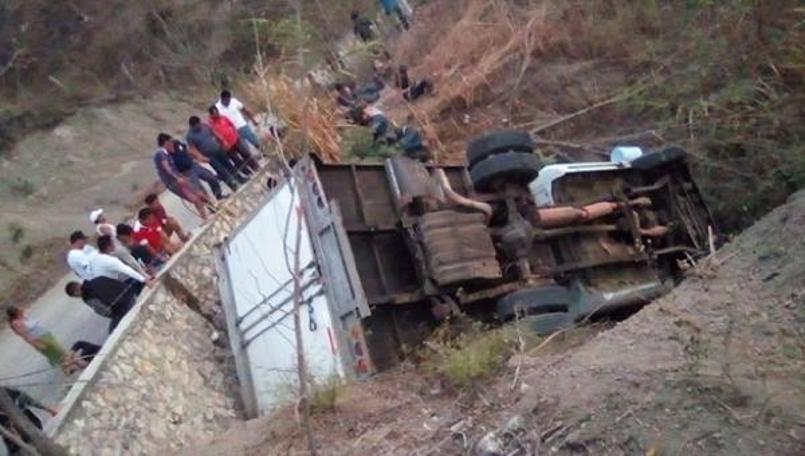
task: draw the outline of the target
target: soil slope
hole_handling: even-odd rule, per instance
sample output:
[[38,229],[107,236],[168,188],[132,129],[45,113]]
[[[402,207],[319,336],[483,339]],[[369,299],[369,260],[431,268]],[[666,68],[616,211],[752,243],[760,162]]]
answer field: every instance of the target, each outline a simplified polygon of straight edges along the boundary
[[[340,390],[334,409],[315,414],[314,431],[321,454],[603,454],[792,455],[805,453],[805,330],[805,231],[805,192],[800,192],[690,272],[688,277],[676,290],[615,327],[585,327],[559,334],[535,351],[515,356],[494,379],[471,393],[448,392],[410,366]],[[270,418],[257,419],[188,451],[187,454],[303,454],[306,447],[290,408]]]

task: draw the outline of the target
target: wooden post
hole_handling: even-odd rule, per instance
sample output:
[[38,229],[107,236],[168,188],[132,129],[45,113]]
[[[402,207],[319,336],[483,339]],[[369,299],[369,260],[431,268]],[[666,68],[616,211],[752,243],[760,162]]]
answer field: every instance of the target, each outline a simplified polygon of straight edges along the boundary
[[[310,455],[316,455],[316,447],[310,423],[310,402],[308,384],[308,375],[303,343],[301,317],[302,294],[301,283],[300,250],[301,246],[303,215],[301,201],[297,213],[297,223],[292,276],[293,274],[293,314],[299,388],[299,396],[298,406],[301,410],[301,424],[306,435],[308,443],[308,450]],[[297,191],[301,191],[302,186],[301,182],[295,182]],[[301,175],[295,178],[301,180]]]

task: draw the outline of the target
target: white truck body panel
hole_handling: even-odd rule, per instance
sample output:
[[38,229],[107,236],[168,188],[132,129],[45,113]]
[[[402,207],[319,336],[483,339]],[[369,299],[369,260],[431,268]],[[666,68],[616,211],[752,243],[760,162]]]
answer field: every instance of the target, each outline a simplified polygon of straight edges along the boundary
[[324,383],[335,377],[344,377],[344,366],[334,333],[332,308],[324,291],[324,282],[319,275],[307,222],[292,182],[287,181],[269,195],[269,200],[252,215],[219,249],[219,276],[223,278],[221,288],[230,336],[243,389],[251,387],[252,391],[243,391],[248,414],[266,415],[276,408],[296,400],[297,382],[297,355],[294,329],[292,272],[297,226],[302,223],[299,263],[302,267],[312,265],[305,270],[301,280],[302,288],[301,328],[306,362],[311,377],[315,383]]

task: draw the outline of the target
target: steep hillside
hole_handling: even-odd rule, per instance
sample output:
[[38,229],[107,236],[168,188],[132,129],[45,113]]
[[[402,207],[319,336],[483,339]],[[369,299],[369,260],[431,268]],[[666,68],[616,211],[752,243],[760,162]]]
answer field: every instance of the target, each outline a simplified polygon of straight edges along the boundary
[[695,156],[695,170],[722,229],[733,232],[747,226],[805,184],[805,11],[799,1],[757,2],[750,0],[705,1],[657,0],[638,2],[615,0],[557,0],[487,2],[476,0],[430,1],[420,7],[412,31],[394,42],[392,53],[399,63],[408,64],[414,78],[433,77],[437,95],[391,111],[399,121],[409,113],[428,127],[433,142],[441,147],[440,160],[461,163],[467,138],[489,128],[514,127],[533,132],[546,159],[601,159],[615,144],[634,144],[650,147],[671,142],[687,146]]
[[[255,59],[258,41],[264,59],[283,59],[291,43],[295,46],[300,38],[296,30],[296,19],[292,3],[285,0],[256,1],[158,0],[144,2],[79,0],[60,2],[45,0],[10,0],[0,3],[0,110],[0,156],[29,131],[54,125],[84,105],[171,90],[188,94],[200,87],[221,88],[247,76]],[[348,23],[350,10],[374,11],[374,0],[351,0],[343,2],[336,8],[316,0],[301,0],[303,40],[312,63],[323,59],[329,51],[328,41],[342,35]]]

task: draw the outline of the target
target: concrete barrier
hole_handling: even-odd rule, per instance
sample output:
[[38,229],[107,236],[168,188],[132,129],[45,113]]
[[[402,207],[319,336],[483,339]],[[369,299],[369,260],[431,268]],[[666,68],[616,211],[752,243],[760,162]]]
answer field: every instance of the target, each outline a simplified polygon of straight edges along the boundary
[[241,417],[237,377],[226,337],[220,330],[222,321],[212,251],[267,195],[266,174],[260,173],[227,201],[209,223],[197,231],[180,254],[174,256],[160,275],[159,286],[145,292],[138,303],[105,342],[101,352],[80,376],[62,403],[60,413],[47,424],[46,432],[73,453],[83,455],[154,454],[162,450],[175,450],[189,442],[211,436]]

